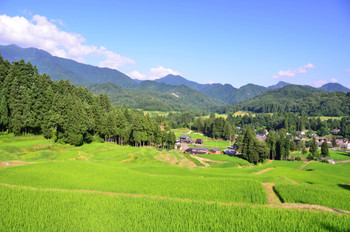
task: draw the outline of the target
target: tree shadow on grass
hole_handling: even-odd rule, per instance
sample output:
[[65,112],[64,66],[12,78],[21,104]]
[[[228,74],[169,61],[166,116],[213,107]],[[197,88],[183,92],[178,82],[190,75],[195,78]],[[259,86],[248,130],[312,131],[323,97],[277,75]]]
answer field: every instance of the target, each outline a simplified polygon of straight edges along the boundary
[[338,228],[335,226],[329,224],[323,223],[322,222],[322,227],[328,231],[340,232],[345,230],[344,229]]
[[338,187],[339,185],[342,189],[343,188],[347,190],[350,190],[350,185],[348,184],[338,184]]

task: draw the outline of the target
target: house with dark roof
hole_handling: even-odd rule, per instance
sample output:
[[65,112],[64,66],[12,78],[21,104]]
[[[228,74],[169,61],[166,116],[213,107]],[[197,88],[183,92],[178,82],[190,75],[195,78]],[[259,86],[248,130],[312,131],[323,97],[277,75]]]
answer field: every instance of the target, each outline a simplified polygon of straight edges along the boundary
[[202,148],[194,147],[192,148],[188,148],[186,151],[185,149],[185,153],[190,154],[198,154],[196,155],[201,154],[208,154],[208,149],[206,148]]
[[210,154],[221,154],[221,152],[218,148],[214,148],[210,150],[209,153]]
[[186,135],[181,135],[179,138],[180,142],[191,143],[192,141],[190,136]]
[[195,144],[203,144],[203,139],[196,139]]
[[236,155],[236,151],[234,150],[229,150],[227,149],[223,151],[224,154],[232,156],[230,155]]

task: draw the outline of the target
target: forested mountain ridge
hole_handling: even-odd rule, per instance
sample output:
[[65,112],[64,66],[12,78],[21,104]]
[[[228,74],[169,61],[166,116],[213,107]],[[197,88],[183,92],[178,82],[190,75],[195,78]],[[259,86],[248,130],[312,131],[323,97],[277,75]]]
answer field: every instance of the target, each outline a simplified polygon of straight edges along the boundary
[[342,92],[328,92],[308,86],[288,85],[280,89],[271,90],[253,98],[243,102],[221,108],[218,112],[234,112],[240,110],[250,111],[255,113],[294,112],[311,116],[318,116],[322,115],[327,116],[348,116],[350,113],[350,95]]
[[121,105],[125,107],[148,110],[167,111],[193,111],[210,110],[211,108],[224,105],[224,103],[217,100],[213,99],[208,96],[183,85],[181,86],[173,86],[165,84],[148,81],[140,84],[138,89],[124,88],[116,84],[111,83],[91,84],[85,85],[93,94],[107,94],[110,98],[113,105]]
[[0,45],[0,53],[4,59],[8,60],[11,62],[23,59],[27,62],[30,62],[38,67],[38,72],[42,74],[45,73],[50,76],[54,80],[69,79],[71,83],[78,84],[97,83],[110,82],[118,84],[124,87],[136,87],[138,84],[128,76],[115,69],[103,68],[84,64],[68,59],[53,56],[47,52],[36,48],[21,48],[15,45],[4,46]]
[[[229,84],[200,84],[177,75],[168,75],[154,81],[146,81],[134,80],[122,73],[113,69],[103,68],[82,64],[72,60],[55,57],[42,50],[34,48],[21,48],[15,45],[8,46],[0,46],[0,52],[4,57],[12,61],[23,59],[29,61],[37,67],[39,73],[47,73],[55,80],[68,79],[73,83],[77,85],[94,86],[95,93],[100,93],[97,86],[91,83],[99,83],[109,82],[123,87],[134,88],[136,91],[123,89],[115,86],[111,86],[106,93],[111,96],[113,104],[123,105],[134,108],[142,108],[148,110],[174,110],[178,111],[195,109],[194,110],[210,109],[214,106],[219,106],[224,103],[231,104],[243,102],[269,90],[282,88],[291,84],[281,81],[274,85],[267,87],[251,84],[244,85],[238,89]],[[319,88],[328,91],[339,91],[346,92],[350,91],[349,89],[337,83],[329,83]],[[180,99],[175,97],[180,95],[187,98]],[[109,85],[101,85],[102,89]],[[171,93],[165,96],[164,93]],[[189,88],[180,87],[181,85]],[[173,86],[179,87],[178,90]]]
[[268,90],[266,87],[261,86],[252,84],[248,84],[243,86],[238,89],[229,84],[222,84],[218,83],[210,84],[201,84],[188,80],[181,76],[170,74],[162,78],[155,80],[156,82],[163,83],[170,85],[185,85],[209,96],[213,98],[219,99],[227,104],[231,104],[246,100],[251,98],[259,94]]

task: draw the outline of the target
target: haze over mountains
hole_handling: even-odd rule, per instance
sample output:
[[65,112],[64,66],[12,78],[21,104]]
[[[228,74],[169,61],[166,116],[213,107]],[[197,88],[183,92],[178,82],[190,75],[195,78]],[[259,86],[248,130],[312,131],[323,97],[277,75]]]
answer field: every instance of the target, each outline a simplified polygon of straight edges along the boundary
[[[168,75],[162,78],[152,81],[145,81],[135,80],[123,73],[117,70],[106,68],[102,68],[84,64],[71,60],[53,56],[47,52],[36,48],[21,48],[15,45],[0,46],[0,55],[11,62],[23,59],[37,66],[39,73],[46,73],[54,80],[69,79],[73,84],[87,86],[94,94],[104,93],[110,96],[111,100],[114,104],[122,105],[133,108],[140,108],[150,110],[173,110],[177,111],[182,109],[191,110],[205,110],[227,104],[233,104],[245,101],[266,92],[269,92],[263,96],[269,95],[271,91],[278,90],[292,84],[281,81],[274,85],[266,87],[253,84],[249,84],[236,88],[229,84],[200,84],[196,82],[188,80],[181,76],[173,75]],[[349,89],[337,83],[328,83],[319,88],[304,89],[300,90],[309,93],[311,89],[317,91],[334,91],[349,92]]]

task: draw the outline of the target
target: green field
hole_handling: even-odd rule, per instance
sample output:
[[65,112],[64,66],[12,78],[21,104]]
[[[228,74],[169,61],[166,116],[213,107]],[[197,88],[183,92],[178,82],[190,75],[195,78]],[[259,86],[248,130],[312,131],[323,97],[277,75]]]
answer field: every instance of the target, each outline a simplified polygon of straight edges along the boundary
[[[177,138],[182,135],[188,135],[192,138],[191,139],[195,141],[197,139],[203,139],[203,145],[199,145],[202,147],[206,147],[210,149],[213,148],[218,148],[222,151],[226,149],[227,149],[227,147],[232,145],[232,142],[223,140],[221,139],[214,139],[206,136],[200,133],[195,132],[190,130],[186,128],[183,128],[179,129],[175,129],[173,130]],[[195,146],[197,145],[192,145]]]
[[[240,158],[223,155],[201,155],[203,164],[194,157],[180,152],[117,145],[110,143],[94,143],[77,147],[55,143],[40,136],[25,136],[1,135],[0,140],[0,184],[1,214],[0,231],[350,231],[350,188],[350,163],[335,165],[316,162],[311,162],[302,169],[298,169],[304,162],[271,161],[261,165],[255,166]],[[264,183],[275,183],[274,192],[270,193],[265,189]],[[277,195],[283,203],[271,204],[269,200]],[[317,210],[308,205],[317,205]]]
[[[346,151],[337,151],[329,150],[329,158],[332,159],[337,162],[337,161],[350,160],[350,152]],[[310,154],[306,153],[308,154],[301,154],[300,151],[298,152],[294,152],[290,155],[297,157],[297,156],[305,158]]]

